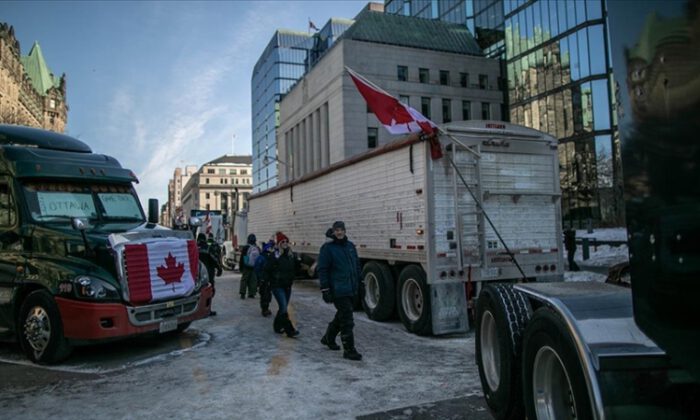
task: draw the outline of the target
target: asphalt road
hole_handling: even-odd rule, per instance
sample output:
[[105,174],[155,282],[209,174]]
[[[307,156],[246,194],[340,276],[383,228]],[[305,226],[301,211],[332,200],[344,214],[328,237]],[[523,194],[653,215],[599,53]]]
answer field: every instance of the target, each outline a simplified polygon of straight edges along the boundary
[[161,418],[295,418],[432,419],[491,419],[482,397],[474,357],[473,333],[444,337],[418,337],[406,332],[399,321],[379,323],[370,320],[361,312],[355,312],[356,345],[364,357],[360,363],[343,359],[342,352],[330,351],[318,342],[335,308],[322,302],[316,280],[295,282],[290,313],[301,333],[298,338],[288,338],[272,332],[272,319],[261,317],[258,299],[240,300],[238,296],[239,274],[228,272],[217,280],[217,293],[213,304],[219,315],[193,323],[192,327],[180,335],[145,337],[96,346],[78,348],[68,360],[59,366],[46,367],[29,364],[14,344],[0,344],[0,418],[144,418],[154,416]]

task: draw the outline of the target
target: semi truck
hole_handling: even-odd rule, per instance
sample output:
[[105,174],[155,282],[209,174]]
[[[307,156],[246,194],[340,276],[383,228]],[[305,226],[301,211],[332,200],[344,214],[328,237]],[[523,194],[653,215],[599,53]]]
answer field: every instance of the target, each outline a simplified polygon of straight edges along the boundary
[[[407,330],[420,335],[464,332],[469,330],[468,305],[479,283],[524,278],[544,281],[561,279],[563,269],[559,171],[556,139],[539,131],[499,121],[463,121],[443,125],[441,138],[447,157],[436,161],[431,158],[429,142],[417,134],[399,138],[385,145],[331,165],[250,197],[247,230],[261,238],[270,238],[277,230],[286,233],[303,260],[312,265],[326,239],[325,233],[335,220],[344,220],[349,238],[355,243],[361,261],[366,292],[362,304],[370,319],[382,321],[392,318],[397,312]],[[518,265],[511,263],[516,256]]]
[[185,330],[191,322],[209,316],[213,292],[206,270],[199,260],[196,246],[190,231],[174,231],[157,225],[157,199],[149,203],[149,215],[147,220],[132,183],[139,182],[132,171],[126,169],[114,158],[92,152],[91,148],[80,140],[61,134],[23,126],[0,125],[0,339],[17,340],[28,359],[40,363],[56,363],[68,357],[73,346],[113,340],[144,333],[166,333]]
[[484,285],[478,297],[475,335],[477,363],[486,403],[496,419],[700,419],[700,319],[697,303],[700,292],[700,216],[700,141],[700,2],[675,2],[652,1],[631,3],[606,1],[614,76],[614,101],[619,125],[626,207],[631,289],[596,282],[574,283],[505,282]]

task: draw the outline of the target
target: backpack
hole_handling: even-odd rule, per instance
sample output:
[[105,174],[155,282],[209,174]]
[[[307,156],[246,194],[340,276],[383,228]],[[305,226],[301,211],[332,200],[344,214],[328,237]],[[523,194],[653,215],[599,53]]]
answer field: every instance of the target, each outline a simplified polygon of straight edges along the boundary
[[246,253],[243,258],[243,263],[245,266],[250,267],[250,268],[255,267],[255,263],[258,258],[260,254],[260,251],[258,247],[254,245],[253,245],[248,248],[248,249]]

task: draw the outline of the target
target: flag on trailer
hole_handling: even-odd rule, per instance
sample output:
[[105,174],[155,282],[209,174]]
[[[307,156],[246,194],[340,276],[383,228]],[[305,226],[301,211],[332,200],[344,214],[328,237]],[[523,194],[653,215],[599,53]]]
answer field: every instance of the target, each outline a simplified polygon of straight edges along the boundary
[[410,106],[402,103],[394,97],[351,69],[345,67],[354,83],[369,107],[390,134],[407,134],[422,131],[428,138],[431,148],[431,157],[436,160],[443,156],[440,143],[437,137],[437,125]]
[[187,296],[194,290],[195,282],[199,266],[199,257],[196,243],[192,240],[171,239],[163,241],[134,244],[126,244],[124,250],[124,259],[130,302],[135,303],[145,303],[174,297]]

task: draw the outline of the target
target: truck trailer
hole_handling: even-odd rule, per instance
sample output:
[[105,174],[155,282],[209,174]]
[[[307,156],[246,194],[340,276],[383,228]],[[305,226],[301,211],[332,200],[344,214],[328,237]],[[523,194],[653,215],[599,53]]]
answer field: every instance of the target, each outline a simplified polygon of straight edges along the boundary
[[350,240],[354,242],[361,260],[366,291],[363,305],[370,319],[381,321],[389,319],[397,312],[408,331],[422,335],[464,332],[469,330],[468,303],[480,283],[523,278],[545,281],[561,279],[563,269],[559,171],[556,139],[539,131],[499,121],[468,121],[446,124],[441,137],[447,158],[432,160],[429,143],[415,133],[249,197],[248,232],[267,239],[277,231],[284,232],[303,259],[312,263],[325,239],[325,232],[335,220],[344,220]]

